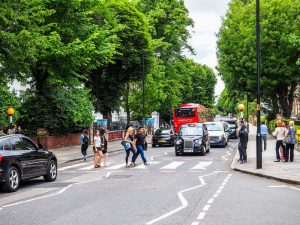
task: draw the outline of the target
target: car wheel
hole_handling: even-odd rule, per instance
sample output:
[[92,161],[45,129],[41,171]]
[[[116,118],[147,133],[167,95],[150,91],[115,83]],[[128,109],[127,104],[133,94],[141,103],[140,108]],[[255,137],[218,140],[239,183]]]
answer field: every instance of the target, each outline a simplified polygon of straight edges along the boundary
[[200,156],[204,156],[206,152],[206,149],[203,145],[201,152],[200,151]]
[[2,187],[4,191],[9,192],[13,192],[17,190],[19,186],[20,182],[20,173],[18,169],[15,167],[13,166],[9,168],[6,175],[6,181],[3,185]]
[[45,181],[50,182],[54,181],[55,179],[56,181],[57,173],[57,163],[53,160],[52,159],[48,165],[47,172],[47,173],[44,177]]

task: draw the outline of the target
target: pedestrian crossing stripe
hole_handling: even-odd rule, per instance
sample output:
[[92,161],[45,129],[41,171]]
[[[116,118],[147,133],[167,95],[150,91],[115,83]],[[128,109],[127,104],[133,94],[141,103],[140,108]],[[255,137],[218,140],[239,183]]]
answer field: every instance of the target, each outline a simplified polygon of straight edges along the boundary
[[[174,170],[182,166],[188,162],[189,161],[171,161],[173,162],[165,161],[150,161],[150,166],[146,166],[142,164],[130,169],[143,170],[145,170],[150,167],[158,165],[162,163],[167,162],[167,164],[159,168],[161,170]],[[87,163],[80,163],[69,166],[63,167],[58,169],[58,171],[64,171],[74,169],[82,171],[88,171],[94,169],[94,165],[90,165],[79,168],[78,167],[85,165],[87,165]],[[210,161],[198,161],[196,165],[195,165],[193,161],[193,166],[189,170],[195,171],[204,170],[214,162]],[[123,168],[125,169],[125,163],[120,163],[122,164],[118,164],[106,167],[102,167],[106,170],[117,170]]]

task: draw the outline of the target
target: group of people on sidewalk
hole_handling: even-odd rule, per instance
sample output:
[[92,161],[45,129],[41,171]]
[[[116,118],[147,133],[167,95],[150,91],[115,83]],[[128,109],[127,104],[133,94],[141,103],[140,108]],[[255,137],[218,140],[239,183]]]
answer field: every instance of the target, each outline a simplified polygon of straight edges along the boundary
[[[150,165],[145,156],[146,139],[144,132],[144,127],[139,127],[138,133],[134,135],[134,129],[132,126],[128,126],[125,135],[123,139],[122,144],[126,153],[125,162],[126,162],[125,167],[127,168],[136,166],[136,160],[140,154],[144,164],[145,165]],[[106,134],[105,136],[106,131],[103,127],[99,130],[96,130],[95,135],[93,138],[94,165],[94,168],[98,168],[102,166],[101,162],[103,159],[103,166],[108,166],[107,159],[108,161],[107,141]],[[84,130],[82,135],[80,137],[81,148],[81,152],[83,156],[83,160],[86,161],[87,159],[87,151],[89,144],[88,131]],[[131,151],[132,152],[132,156],[130,165],[128,162]]]
[[296,135],[296,130],[294,127],[294,121],[291,120],[289,123],[286,121],[282,120],[280,115],[277,115],[276,127],[274,133],[273,131],[273,136],[277,137],[276,138],[276,148],[275,146],[276,154],[276,160],[273,162],[281,162],[279,161],[288,162],[293,162],[294,160],[294,149],[296,142],[297,144]]

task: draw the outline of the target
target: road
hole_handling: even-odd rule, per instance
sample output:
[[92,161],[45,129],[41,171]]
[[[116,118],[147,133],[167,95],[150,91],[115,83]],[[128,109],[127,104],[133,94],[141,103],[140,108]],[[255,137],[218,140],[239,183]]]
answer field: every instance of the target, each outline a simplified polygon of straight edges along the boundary
[[[146,155],[152,164],[148,167],[141,165],[135,168],[125,168],[123,164],[125,155],[123,151],[109,157],[110,163],[109,167],[93,169],[92,162],[74,162],[60,167],[57,180],[52,183],[45,183],[41,178],[23,183],[18,192],[12,193],[0,193],[0,212],[1,224],[46,225],[68,224],[135,225],[149,224],[162,225],[194,225],[203,224],[207,225],[226,224],[269,224],[276,225],[289,224],[294,225],[299,224],[300,194],[300,188],[282,183],[233,171],[230,167],[233,153],[236,148],[236,140],[231,140],[226,148],[212,148],[210,153],[203,156],[192,155],[175,157],[174,147],[163,147],[149,148]],[[137,162],[141,163],[140,157]]]

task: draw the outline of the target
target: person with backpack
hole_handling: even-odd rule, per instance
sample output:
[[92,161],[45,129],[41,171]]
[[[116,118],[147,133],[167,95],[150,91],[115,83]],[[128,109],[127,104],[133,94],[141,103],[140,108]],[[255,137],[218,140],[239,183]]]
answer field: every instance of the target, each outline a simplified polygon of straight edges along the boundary
[[288,141],[287,141],[284,153],[285,162],[289,162],[287,161],[293,162],[294,158],[294,147],[297,142],[296,137],[296,129],[294,127],[294,121],[290,121],[289,124],[288,131],[287,129],[287,134],[286,136]]
[[88,135],[88,131],[86,129],[83,131],[83,135],[82,133],[80,137],[81,147],[81,152],[83,156],[83,160],[86,161],[87,159],[87,152],[89,141]]
[[[134,157],[136,153],[133,146],[133,142],[134,138],[133,133],[134,135],[134,131],[133,127],[128,127],[127,131],[126,132],[125,136],[123,140],[123,146],[126,152],[125,162],[126,164],[125,166],[126,168],[133,164]],[[129,165],[128,164],[128,159],[130,155],[130,153],[131,151],[133,155],[132,156],[131,164]],[[125,145],[124,143],[125,141]]]

